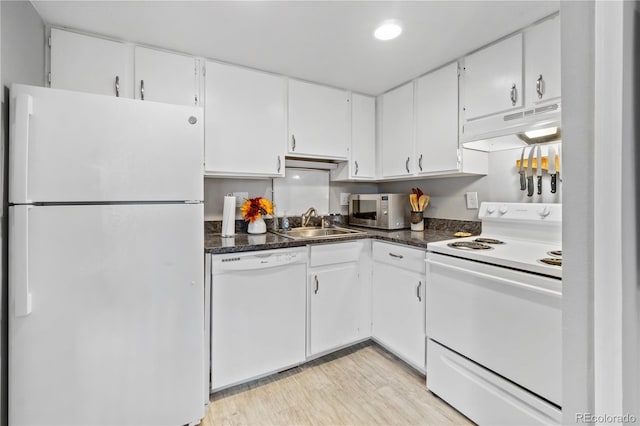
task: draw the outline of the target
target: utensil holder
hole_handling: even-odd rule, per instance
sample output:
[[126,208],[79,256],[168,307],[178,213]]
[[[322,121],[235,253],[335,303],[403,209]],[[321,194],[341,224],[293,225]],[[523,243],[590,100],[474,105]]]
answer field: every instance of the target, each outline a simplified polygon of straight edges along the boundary
[[410,215],[411,229],[413,231],[424,231],[424,221],[423,212],[421,211],[411,211]]

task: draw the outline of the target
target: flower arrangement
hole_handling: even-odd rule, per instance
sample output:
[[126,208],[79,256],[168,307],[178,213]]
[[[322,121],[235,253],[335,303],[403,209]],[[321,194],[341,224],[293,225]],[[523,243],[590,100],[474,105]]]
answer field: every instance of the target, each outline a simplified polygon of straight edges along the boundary
[[257,219],[261,218],[262,216],[267,214],[272,216],[273,212],[273,206],[271,201],[266,198],[262,197],[257,197],[255,198],[250,198],[245,200],[240,209],[242,215],[245,221],[253,223]]

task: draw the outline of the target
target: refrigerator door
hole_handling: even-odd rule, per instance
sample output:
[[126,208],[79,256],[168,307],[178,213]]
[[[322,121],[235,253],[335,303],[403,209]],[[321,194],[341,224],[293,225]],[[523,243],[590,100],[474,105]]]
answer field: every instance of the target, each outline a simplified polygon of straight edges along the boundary
[[203,114],[201,108],[166,104],[31,86],[13,85],[11,91],[11,120],[9,202],[15,204],[38,202],[166,201],[171,200],[203,200]]
[[[177,425],[197,423],[204,415],[206,373],[204,367],[203,209],[201,204],[136,205],[32,206],[10,206],[10,242],[25,241],[17,251],[11,250],[9,257],[9,425]],[[23,301],[26,294],[31,296],[30,306]]]

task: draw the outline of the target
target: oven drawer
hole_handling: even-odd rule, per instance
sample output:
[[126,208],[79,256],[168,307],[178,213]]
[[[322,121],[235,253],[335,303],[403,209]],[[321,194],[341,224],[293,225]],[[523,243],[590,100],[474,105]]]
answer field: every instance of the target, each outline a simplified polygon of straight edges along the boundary
[[558,405],[561,405],[561,281],[559,280],[434,253],[427,253],[426,315],[426,331],[428,337],[442,344]]
[[560,424],[562,420],[560,409],[513,384],[501,377],[453,352],[429,339],[427,345],[427,388],[478,424],[505,425],[541,425]]

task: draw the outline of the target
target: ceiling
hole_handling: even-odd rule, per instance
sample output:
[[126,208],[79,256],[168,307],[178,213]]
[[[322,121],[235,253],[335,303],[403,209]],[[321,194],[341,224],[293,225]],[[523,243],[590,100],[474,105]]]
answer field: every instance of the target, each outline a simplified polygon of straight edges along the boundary
[[[265,1],[31,1],[46,23],[103,35],[114,38],[168,49],[242,65],[370,94],[377,95],[559,10],[559,1]],[[374,28],[387,18],[402,22],[404,30],[399,39],[383,42],[373,39]]]

